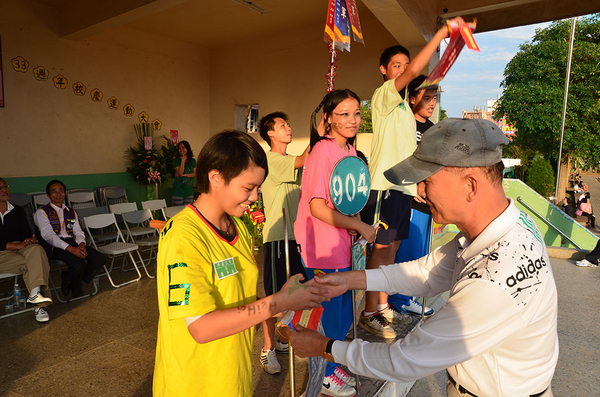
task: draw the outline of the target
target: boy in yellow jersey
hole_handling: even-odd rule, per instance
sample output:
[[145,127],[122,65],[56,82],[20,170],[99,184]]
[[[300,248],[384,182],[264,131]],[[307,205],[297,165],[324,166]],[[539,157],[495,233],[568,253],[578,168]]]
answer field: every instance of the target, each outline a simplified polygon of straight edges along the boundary
[[154,396],[204,396],[235,397],[252,395],[252,351],[254,332],[253,326],[287,309],[296,310],[318,307],[320,302],[326,300],[321,294],[327,291],[313,286],[311,282],[300,284],[301,275],[291,278],[279,292],[260,300],[256,299],[258,269],[253,256],[248,232],[240,219],[249,204],[257,200],[258,188],[263,182],[268,172],[266,156],[259,144],[249,135],[235,131],[226,131],[211,137],[198,157],[196,174],[200,197],[166,223],[161,232],[159,247],[157,283],[160,316],[159,321],[153,389]]

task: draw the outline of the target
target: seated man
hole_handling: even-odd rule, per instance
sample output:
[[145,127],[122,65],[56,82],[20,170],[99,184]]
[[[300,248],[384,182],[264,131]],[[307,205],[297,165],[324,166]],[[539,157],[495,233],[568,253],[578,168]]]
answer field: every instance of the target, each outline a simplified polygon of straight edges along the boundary
[[37,242],[35,236],[31,233],[25,212],[21,207],[12,205],[9,201],[9,185],[0,177],[0,273],[7,273],[22,274],[26,287],[30,292],[27,302],[36,306],[34,312],[37,322],[49,322],[49,316],[44,307],[52,303],[52,298],[44,296],[44,292],[50,295],[48,288],[49,264],[43,249]]
[[52,202],[38,210],[35,214],[35,223],[39,230],[39,239],[49,258],[64,261],[70,270],[61,273],[63,295],[68,296],[70,292],[74,299],[82,294],[82,280],[89,284],[104,264],[106,260],[105,256],[90,247],[86,247],[85,235],[81,229],[77,216],[74,210],[64,205],[66,186],[60,180],[51,180],[46,187],[46,193]]

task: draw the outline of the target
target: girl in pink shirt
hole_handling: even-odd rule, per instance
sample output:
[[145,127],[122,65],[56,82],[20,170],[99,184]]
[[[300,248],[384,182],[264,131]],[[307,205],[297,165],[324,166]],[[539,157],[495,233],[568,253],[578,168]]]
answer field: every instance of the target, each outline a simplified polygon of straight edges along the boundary
[[[351,236],[360,234],[371,243],[375,236],[375,228],[361,221],[358,215],[353,217],[347,216],[335,210],[329,192],[329,181],[334,167],[339,160],[348,156],[356,156],[356,149],[352,146],[361,121],[360,110],[360,100],[354,92],[346,89],[334,91],[326,95],[311,117],[311,151],[305,163],[297,218],[294,227],[294,233],[301,252],[302,259],[307,269],[307,275],[310,279],[316,274],[351,270]],[[324,310],[321,320],[327,337],[343,341],[352,321],[352,296],[349,290],[346,294],[322,303]],[[338,364],[328,363],[322,390],[329,393],[339,389],[346,391],[354,385],[354,379],[347,376]],[[317,113],[323,107],[323,121],[325,125],[325,136],[319,136],[317,125]]]

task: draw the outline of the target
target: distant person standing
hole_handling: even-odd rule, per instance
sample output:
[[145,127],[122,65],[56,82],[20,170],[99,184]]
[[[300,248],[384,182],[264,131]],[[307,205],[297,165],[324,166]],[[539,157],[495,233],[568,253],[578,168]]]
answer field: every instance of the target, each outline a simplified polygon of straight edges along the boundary
[[576,262],[576,266],[583,267],[599,267],[600,261],[600,241],[599,239],[595,247],[590,253],[586,254],[584,259]]
[[175,176],[173,185],[172,204],[174,206],[178,206],[190,204],[193,202],[194,190],[194,182],[196,165],[196,161],[193,156],[193,152],[190,145],[187,141],[183,140],[178,145],[179,156],[173,160],[173,167],[175,170]]

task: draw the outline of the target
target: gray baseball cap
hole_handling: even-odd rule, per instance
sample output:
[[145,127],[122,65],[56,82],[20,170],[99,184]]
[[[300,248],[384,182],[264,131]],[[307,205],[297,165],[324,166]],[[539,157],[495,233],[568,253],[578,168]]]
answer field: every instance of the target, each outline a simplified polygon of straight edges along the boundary
[[384,172],[384,176],[391,182],[397,185],[407,185],[420,182],[432,175],[446,166],[455,167],[481,167],[490,166],[501,161],[502,157],[502,150],[501,145],[505,145],[509,142],[499,126],[487,120],[479,119],[447,118],[427,130],[423,135],[420,144],[411,156]]

